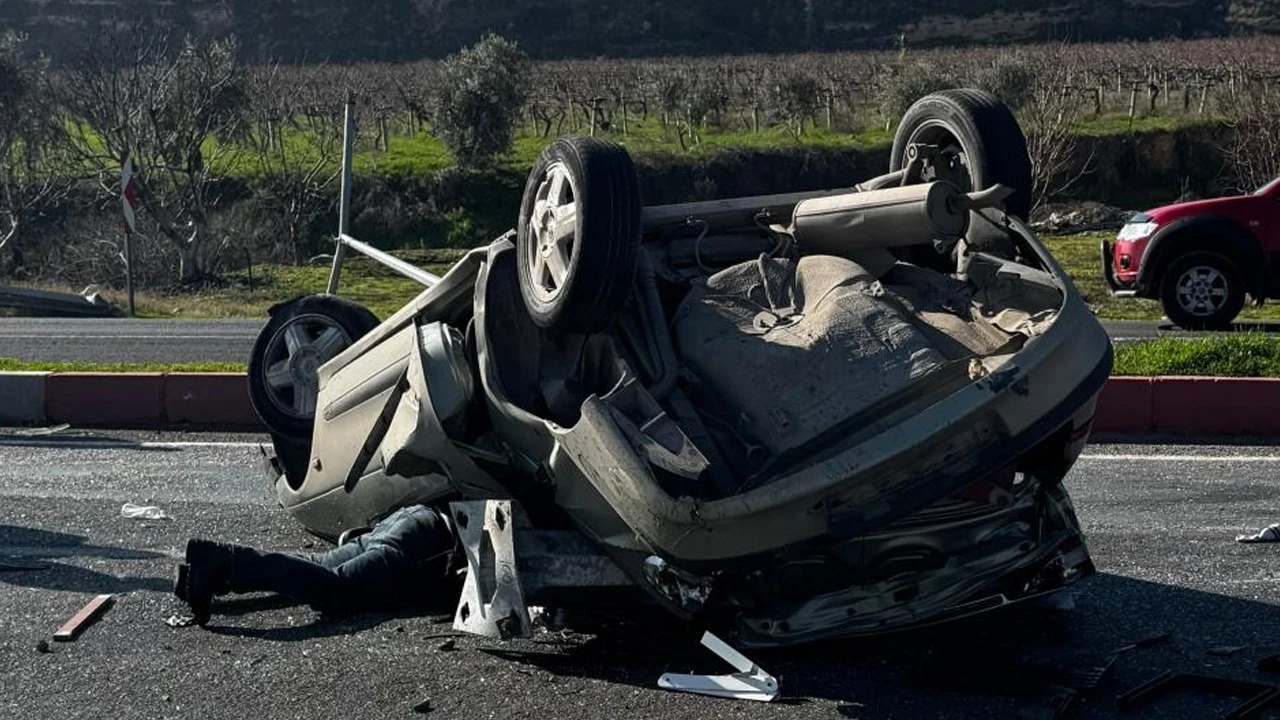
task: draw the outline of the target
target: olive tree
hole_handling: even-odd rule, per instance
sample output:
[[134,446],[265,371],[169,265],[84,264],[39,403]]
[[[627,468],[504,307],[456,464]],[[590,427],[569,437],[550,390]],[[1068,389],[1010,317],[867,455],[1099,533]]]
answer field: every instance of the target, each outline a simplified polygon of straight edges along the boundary
[[528,94],[528,59],[515,43],[490,33],[476,44],[446,58],[440,65],[437,84],[432,93],[432,132],[451,150],[459,166],[484,166],[510,147],[513,133]]
[[122,157],[126,152],[133,158],[134,178],[140,213],[174,250],[178,258],[179,282],[186,285],[206,279],[208,269],[226,245],[225,238],[214,237],[209,215],[222,198],[213,168],[235,148],[231,140],[240,132],[247,101],[243,68],[237,63],[235,40],[185,41],[173,49],[165,39],[142,41],[117,38],[107,39],[64,73],[61,97],[67,141],[82,163],[97,171],[104,189],[114,194]]

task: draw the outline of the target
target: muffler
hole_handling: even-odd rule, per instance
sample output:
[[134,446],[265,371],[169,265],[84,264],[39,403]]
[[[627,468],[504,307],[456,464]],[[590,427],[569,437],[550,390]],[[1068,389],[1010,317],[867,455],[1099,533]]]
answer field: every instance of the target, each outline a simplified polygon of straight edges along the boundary
[[952,183],[940,181],[930,183],[807,199],[796,205],[788,232],[795,240],[802,254],[842,255],[852,251],[879,248],[893,248],[937,242],[950,243],[964,236],[969,226],[970,211],[1000,205],[1014,191],[1007,186],[997,185],[981,192],[963,193]]

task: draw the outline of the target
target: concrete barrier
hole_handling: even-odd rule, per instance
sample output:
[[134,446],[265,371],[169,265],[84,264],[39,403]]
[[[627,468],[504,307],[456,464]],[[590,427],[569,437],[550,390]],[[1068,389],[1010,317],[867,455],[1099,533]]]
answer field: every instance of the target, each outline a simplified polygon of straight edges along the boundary
[[12,424],[23,425],[43,423],[45,419],[45,401],[47,372],[10,372],[0,374],[0,424]]
[[[215,429],[264,430],[251,405],[245,375],[238,373],[35,373],[0,373],[0,424],[68,423],[87,427],[138,427],[143,428],[194,427]],[[1280,378],[1118,377],[1109,379],[1100,395],[1093,427],[1094,433],[1107,435],[1156,434],[1208,437],[1217,436],[1280,436]]]

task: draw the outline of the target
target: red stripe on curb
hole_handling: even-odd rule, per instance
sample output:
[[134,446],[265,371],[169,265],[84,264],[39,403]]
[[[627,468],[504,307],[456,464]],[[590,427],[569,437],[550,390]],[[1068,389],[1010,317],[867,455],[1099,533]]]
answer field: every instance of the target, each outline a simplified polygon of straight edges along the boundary
[[51,422],[90,426],[139,426],[154,425],[163,420],[163,377],[161,373],[55,373],[47,376],[45,388],[45,416]]
[[1159,433],[1211,436],[1220,435],[1280,435],[1280,379],[1258,378],[1159,377],[1152,380],[1154,430]]
[[240,373],[168,373],[164,379],[164,417],[169,423],[222,426],[257,427],[262,424],[253,409],[249,397],[246,376]]
[[1093,426],[1094,432],[1131,433],[1151,432],[1154,424],[1153,386],[1151,378],[1143,377],[1110,378],[1099,395]]
[[[45,378],[44,408],[47,421],[102,427],[160,427],[178,425],[264,430],[249,401],[246,376],[238,373],[52,373]],[[1127,434],[1154,433],[1208,437],[1236,435],[1280,437],[1280,378],[1120,377],[1109,379],[1099,396],[1092,428],[1095,434]]]

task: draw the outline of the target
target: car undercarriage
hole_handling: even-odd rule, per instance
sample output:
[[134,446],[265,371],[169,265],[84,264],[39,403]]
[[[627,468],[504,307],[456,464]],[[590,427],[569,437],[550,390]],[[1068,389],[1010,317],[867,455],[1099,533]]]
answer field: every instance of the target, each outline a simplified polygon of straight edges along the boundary
[[[453,504],[461,525],[482,501],[502,502],[504,543],[478,544],[470,573],[498,574],[494,558],[511,550],[506,567],[514,572],[564,576],[527,578],[529,592],[595,585],[625,586],[744,647],[783,645],[936,623],[1057,592],[1094,570],[1063,480],[1087,440],[1097,395],[1111,369],[1111,343],[1069,279],[1024,223],[1030,170],[1020,130],[1006,108],[976,91],[950,91],[922,98],[903,119],[889,173],[846,189],[644,207],[635,170],[623,148],[586,137],[553,142],[532,170],[515,230],[468,254],[403,309],[378,324],[330,294],[279,305],[258,343],[250,373],[255,405],[273,432],[283,471],[276,483],[280,503],[309,530],[331,539],[411,503]],[[284,350],[335,341],[333,331],[350,340],[306,375],[297,369],[316,359]],[[540,557],[555,557],[553,537],[573,536],[560,564],[521,561],[521,543],[543,543]],[[491,603],[496,585],[476,585]]]

